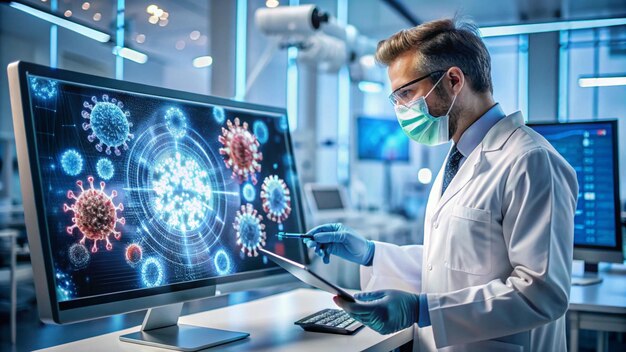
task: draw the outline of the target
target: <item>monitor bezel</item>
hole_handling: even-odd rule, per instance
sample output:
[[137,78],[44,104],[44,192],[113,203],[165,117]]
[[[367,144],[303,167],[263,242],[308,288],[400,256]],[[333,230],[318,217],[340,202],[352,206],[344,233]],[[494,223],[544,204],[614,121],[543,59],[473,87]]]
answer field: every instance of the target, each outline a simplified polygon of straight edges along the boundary
[[[615,216],[616,246],[603,246],[583,244],[574,244],[574,259],[586,260],[593,262],[621,262],[624,260],[623,255],[623,244],[621,232],[621,213],[620,194],[619,171],[619,159],[618,154],[619,150],[618,141],[618,119],[603,119],[601,120],[581,120],[562,122],[553,122],[545,121],[528,123],[528,127],[539,126],[557,126],[565,124],[570,125],[581,125],[600,124],[605,123],[611,125],[612,135],[613,161],[614,165],[613,171],[614,193],[614,208],[616,212]],[[615,252],[613,256],[610,252]],[[617,255],[619,252],[619,259]]]
[[355,120],[356,128],[355,127],[356,133],[356,145],[357,159],[361,161],[366,161],[387,163],[410,164],[411,160],[411,144],[410,138],[407,142],[407,157],[400,159],[389,159],[370,157],[362,157],[360,153],[359,144],[360,139],[362,135],[362,132],[358,123],[363,120],[370,120],[387,121],[394,122],[398,124],[398,128],[401,128],[396,118],[391,118],[382,116],[362,115],[357,115]]
[[[40,168],[36,160],[34,124],[29,95],[28,74],[93,86],[139,94],[158,96],[196,103],[216,105],[230,108],[256,111],[287,116],[287,109],[242,102],[216,97],[123,81],[39,65],[18,60],[8,66],[9,85],[19,169],[27,232],[31,253],[35,285],[41,320],[50,323],[62,323],[75,322],[208,297],[213,295],[216,285],[267,277],[285,273],[284,269],[277,266],[272,268],[254,270],[236,274],[137,290],[144,293],[136,297],[124,298],[126,291],[62,302],[58,302],[55,291],[54,266],[51,250],[50,241],[43,238],[42,234],[49,234],[48,225],[43,214],[44,194],[42,188]],[[291,205],[299,216],[298,226],[305,231],[305,221],[301,201]],[[87,303],[78,307],[61,308],[61,304],[82,300]],[[293,186],[294,197],[302,200],[301,183]],[[287,150],[293,154],[293,146],[291,135],[286,133]],[[304,246],[300,245],[299,257],[307,264],[308,260]],[[294,171],[297,176],[297,170],[294,162]]]

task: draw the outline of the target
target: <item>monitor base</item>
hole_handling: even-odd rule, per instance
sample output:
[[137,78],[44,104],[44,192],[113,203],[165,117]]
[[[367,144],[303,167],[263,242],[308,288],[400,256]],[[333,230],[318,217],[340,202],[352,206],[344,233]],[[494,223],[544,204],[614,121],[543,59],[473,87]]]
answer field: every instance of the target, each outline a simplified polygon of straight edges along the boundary
[[174,350],[179,351],[197,351],[238,340],[247,338],[250,333],[236,332],[181,324],[152,330],[140,331],[120,336],[121,341]]
[[586,274],[583,276],[572,276],[571,280],[571,284],[574,286],[584,286],[597,284],[602,283],[603,279],[597,275],[591,274]]
[[140,331],[120,336],[121,341],[180,351],[195,351],[212,347],[238,340],[247,338],[250,333],[230,331],[189,325],[178,324],[178,319],[182,310],[183,302],[149,309],[144,320]]

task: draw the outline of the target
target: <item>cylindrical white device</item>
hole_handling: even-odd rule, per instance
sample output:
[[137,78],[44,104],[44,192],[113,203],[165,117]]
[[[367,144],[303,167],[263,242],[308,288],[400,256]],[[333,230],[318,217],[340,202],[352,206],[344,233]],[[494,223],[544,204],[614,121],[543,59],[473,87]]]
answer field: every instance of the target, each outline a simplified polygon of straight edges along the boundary
[[255,13],[255,22],[257,27],[266,35],[291,35],[295,34],[310,35],[317,31],[323,23],[328,21],[328,15],[320,12],[318,8],[314,5],[303,5],[299,6],[284,6],[273,8],[260,8]]

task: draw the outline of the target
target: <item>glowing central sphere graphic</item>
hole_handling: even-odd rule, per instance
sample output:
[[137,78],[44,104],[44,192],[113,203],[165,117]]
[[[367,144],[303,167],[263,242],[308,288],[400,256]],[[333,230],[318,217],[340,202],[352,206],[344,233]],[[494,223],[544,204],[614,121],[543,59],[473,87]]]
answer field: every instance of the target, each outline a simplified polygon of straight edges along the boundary
[[153,206],[160,219],[170,227],[183,232],[191,231],[197,229],[205,218],[209,209],[212,196],[212,191],[208,172],[192,157],[177,152],[172,155],[164,158],[157,163],[153,170],[151,185],[156,195]]

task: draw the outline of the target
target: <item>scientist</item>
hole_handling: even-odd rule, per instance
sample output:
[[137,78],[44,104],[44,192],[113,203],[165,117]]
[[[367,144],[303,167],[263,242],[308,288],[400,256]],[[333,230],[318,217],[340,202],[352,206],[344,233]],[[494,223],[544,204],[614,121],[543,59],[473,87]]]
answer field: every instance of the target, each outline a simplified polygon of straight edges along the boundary
[[475,25],[446,19],[426,23],[397,33],[379,43],[376,55],[378,61],[387,66],[393,92],[389,95],[401,127],[412,140],[425,145],[438,145],[452,140],[452,146],[431,190],[425,215],[424,244],[404,246],[369,241],[341,224],[322,225],[309,231],[315,238],[307,243],[327,264],[331,254],[361,264],[361,287],[366,292],[358,294],[356,304],[335,297],[335,302],[352,316],[380,333],[387,334],[416,325],[413,348],[423,351],[566,351],[565,315],[568,305],[573,248],[574,219],[578,190],[575,171],[544,138],[526,126],[520,111],[506,116],[499,104],[493,100],[490,57]]

